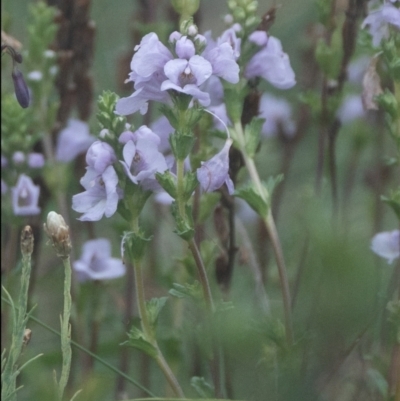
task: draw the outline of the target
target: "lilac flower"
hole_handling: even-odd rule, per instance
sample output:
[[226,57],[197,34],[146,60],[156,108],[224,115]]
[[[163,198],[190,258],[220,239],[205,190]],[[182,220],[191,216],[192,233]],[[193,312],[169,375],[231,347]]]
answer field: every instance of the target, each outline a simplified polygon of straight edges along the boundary
[[127,81],[134,82],[135,91],[130,97],[122,98],[117,102],[116,111],[118,114],[125,115],[134,113],[140,110],[141,114],[146,114],[149,100],[165,102],[169,99],[168,93],[160,90],[162,82],[167,79],[163,69],[165,64],[174,58],[171,52],[164,46],[155,33],[149,33],[143,37],[140,45],[135,47],[136,52],[133,57],[131,63],[131,72]]
[[267,94],[263,94],[260,100],[260,117],[265,119],[262,129],[262,134],[268,137],[277,135],[281,128],[282,132],[289,137],[294,135],[295,129],[295,125],[292,119],[292,110],[290,104],[286,100],[277,98]]
[[237,83],[239,79],[239,68],[235,60],[235,53],[230,43],[226,42],[208,48],[201,54],[196,54],[196,44],[206,44],[206,38],[201,35],[197,35],[192,39],[177,32],[170,34],[170,41],[175,47],[176,58],[159,40],[155,33],[150,33],[143,38],[132,59],[131,66],[132,71],[128,80],[134,82],[135,91],[130,97],[121,99],[117,102],[116,109],[117,114],[126,115],[139,111],[143,114],[147,113],[148,101],[152,100],[167,103],[170,99],[168,91],[172,90],[189,95],[196,99],[204,106],[210,105],[210,95],[200,88],[212,75],[220,77],[232,83]]
[[83,250],[81,258],[73,263],[73,268],[77,275],[78,281],[83,282],[89,280],[108,280],[118,278],[126,274],[126,268],[120,259],[114,258],[111,257],[111,246],[109,240],[100,237],[99,239],[87,241],[83,246]]
[[229,194],[233,194],[234,188],[233,183],[228,174],[229,168],[229,150],[233,140],[228,139],[225,144],[222,150],[209,160],[201,163],[201,167],[197,169],[197,178],[202,188],[207,192],[211,192],[217,190],[225,183],[227,186]]
[[337,116],[343,125],[365,116],[365,111],[363,107],[362,100],[360,95],[348,95],[343,101],[340,107],[337,112]]
[[24,163],[25,161],[25,154],[21,151],[17,151],[13,153],[12,158],[14,164],[16,165],[20,165]]
[[158,147],[160,142],[160,138],[146,126],[141,126],[135,133],[127,132],[121,134],[119,141],[124,144],[123,153],[124,161],[120,161],[124,168],[125,173],[133,183],[140,184],[143,188],[153,190],[159,187],[155,177],[156,172],[163,172],[168,169],[164,156],[159,152]]
[[219,45],[226,42],[230,44],[233,50],[233,53],[236,60],[239,58],[241,50],[241,39],[237,37],[236,33],[241,31],[241,26],[237,23],[231,27],[223,32],[217,42]]
[[95,141],[89,148],[86,155],[86,161],[90,169],[91,168],[99,174],[101,174],[111,165],[117,160],[114,150],[108,143],[100,141]]
[[386,259],[390,265],[395,259],[400,257],[400,230],[394,230],[389,232],[382,232],[375,235],[372,239],[371,244],[371,248],[373,252],[382,257]]
[[250,59],[250,60],[245,70],[245,76],[247,79],[260,76],[269,82],[278,89],[288,89],[292,87],[296,84],[295,75],[291,67],[288,55],[283,52],[281,43],[277,38],[270,36],[268,37],[266,33],[262,31],[255,31],[248,39],[263,47]]
[[32,152],[28,154],[28,166],[31,168],[41,168],[44,166],[45,162],[45,161],[44,157],[42,153]]
[[90,135],[88,124],[80,120],[70,119],[66,127],[62,130],[60,132],[58,136],[56,151],[56,160],[63,162],[69,162],[75,159],[80,154],[86,151],[95,140],[94,136]]
[[159,118],[150,125],[150,129],[159,136],[160,140],[158,147],[159,151],[164,154],[170,151],[170,146],[169,139],[170,135],[174,132],[174,128],[171,125],[168,120],[165,116],[162,116]]
[[396,28],[400,31],[400,10],[390,3],[386,2],[382,6],[377,9],[370,11],[369,15],[365,18],[362,24],[362,28],[368,27],[369,32],[372,36],[372,43],[374,47],[379,46],[382,40],[389,37],[389,24]]
[[189,60],[183,59],[176,59],[168,61],[165,65],[164,71],[168,79],[163,82],[160,89],[163,91],[172,89],[176,91],[190,95],[195,99],[199,100],[199,103],[206,107],[210,102],[210,98],[209,94],[199,89],[199,86],[203,84],[211,75],[213,70],[209,61],[198,55],[194,55]]
[[15,187],[11,188],[12,194],[12,205],[14,214],[18,216],[36,215],[39,214],[41,209],[38,207],[38,203],[40,191],[40,187],[35,185],[34,184],[30,177],[23,174],[21,174],[18,179],[17,183]]
[[100,176],[93,168],[88,167],[85,175],[80,182],[86,191],[73,196],[72,201],[72,209],[84,214],[78,219],[82,221],[99,221],[103,216],[110,217],[116,212],[119,199],[122,199],[122,191],[118,186],[118,177],[113,167],[109,165]]

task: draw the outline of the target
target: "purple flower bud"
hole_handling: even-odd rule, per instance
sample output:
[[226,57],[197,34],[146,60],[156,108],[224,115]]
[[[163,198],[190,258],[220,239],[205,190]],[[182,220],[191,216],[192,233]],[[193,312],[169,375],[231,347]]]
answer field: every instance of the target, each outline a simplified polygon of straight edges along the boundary
[[14,86],[16,97],[21,107],[26,108],[29,106],[30,101],[30,97],[28,88],[22,74],[18,69],[14,68],[12,73],[12,77],[14,84]]
[[40,213],[40,208],[38,207],[38,203],[40,191],[40,187],[35,185],[34,184],[30,177],[23,174],[21,174],[18,179],[16,186],[12,188],[12,203],[14,214],[18,216],[36,215]]
[[73,263],[73,268],[77,275],[78,281],[83,282],[89,280],[108,280],[117,278],[125,275],[126,269],[121,260],[116,258],[111,258],[111,247],[110,243],[107,239],[99,238],[99,239],[87,241],[83,246],[83,250],[81,258]]
[[227,186],[229,194],[233,194],[234,190],[234,185],[228,174],[229,170],[229,150],[233,140],[228,139],[225,144],[222,150],[209,160],[205,162],[202,162],[201,167],[197,169],[197,178],[202,188],[207,192],[211,192],[217,190],[225,183]]
[[86,157],[86,161],[89,167],[94,169],[98,174],[102,174],[108,166],[112,165],[117,159],[114,151],[112,147],[108,143],[99,141],[95,141],[90,147],[87,152]]

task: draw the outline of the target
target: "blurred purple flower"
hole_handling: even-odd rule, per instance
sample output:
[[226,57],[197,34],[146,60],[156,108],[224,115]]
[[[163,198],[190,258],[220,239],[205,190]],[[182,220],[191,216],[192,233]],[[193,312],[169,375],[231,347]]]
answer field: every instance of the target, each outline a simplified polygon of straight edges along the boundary
[[44,166],[45,162],[45,161],[44,157],[42,153],[32,152],[28,154],[28,166],[31,168],[41,168]]
[[86,160],[88,167],[92,169],[98,173],[96,174],[101,174],[111,165],[117,160],[114,150],[108,143],[100,141],[95,141],[89,148],[86,155]]
[[86,191],[73,196],[72,201],[72,209],[83,214],[78,220],[85,221],[98,221],[105,215],[107,218],[112,216],[116,212],[119,199],[122,199],[122,191],[118,186],[118,177],[113,167],[109,165],[100,176],[97,171],[92,168],[88,167],[85,175],[80,181],[81,185],[84,187]]
[[360,95],[350,95],[346,96],[337,112],[337,116],[343,125],[351,122],[355,120],[355,119],[359,119],[365,116],[366,114],[362,103],[362,99]]
[[86,151],[95,140],[94,136],[90,135],[88,124],[80,120],[70,119],[66,127],[62,130],[60,132],[58,136],[56,151],[56,160],[63,162],[69,162],[75,159],[80,154]]
[[227,186],[229,194],[233,194],[234,190],[233,183],[229,176],[229,150],[232,144],[232,140],[228,138],[222,150],[206,162],[201,162],[201,167],[197,169],[197,178],[204,191],[210,192],[217,190],[225,183]]
[[387,232],[382,232],[375,235],[372,239],[371,243],[371,247],[372,251],[381,257],[386,259],[390,265],[395,259],[400,257],[400,230],[394,230]]
[[14,164],[16,165],[20,165],[24,163],[25,161],[25,154],[21,151],[17,151],[13,153],[12,158]]
[[289,58],[287,54],[283,52],[281,43],[277,38],[270,36],[268,37],[264,31],[255,31],[248,39],[262,47],[250,60],[245,69],[245,77],[249,79],[256,77],[261,77],[268,81],[275,87],[279,89],[288,89],[292,87],[296,84],[295,75],[291,67]]
[[278,98],[268,94],[263,94],[260,100],[260,117],[265,119],[262,129],[262,134],[268,137],[277,135],[280,130],[288,137],[294,136],[295,128],[295,124],[292,118],[292,109],[290,104],[286,100]]
[[89,280],[108,280],[122,277],[126,272],[126,268],[120,259],[114,258],[111,257],[111,247],[110,243],[107,239],[99,238],[99,239],[87,241],[83,246],[81,258],[73,263],[73,268],[77,275],[78,281],[83,282]]
[[159,188],[158,183],[155,178],[155,172],[163,172],[168,169],[164,156],[159,152],[158,147],[160,142],[160,138],[146,126],[141,126],[138,130],[133,133],[127,132],[121,134],[119,141],[125,144],[123,150],[123,155],[124,161],[120,161],[124,168],[125,172],[131,181],[136,184],[140,184],[143,188],[153,190]]
[[8,189],[8,187],[6,183],[5,183],[3,179],[1,179],[1,195],[3,195],[7,193]]
[[6,157],[2,154],[1,155],[1,168],[3,168],[7,166],[8,165],[8,161]]
[[35,185],[34,184],[30,177],[23,174],[21,174],[18,179],[16,186],[11,188],[12,194],[12,205],[14,214],[18,216],[36,215],[39,214],[41,209],[38,206],[39,197],[40,193],[40,187]]
[[[374,47],[378,47],[383,39],[387,39],[389,36],[389,24],[396,28],[400,31],[400,9],[397,8],[389,2],[385,2],[382,6],[376,9],[370,11],[368,16],[364,20],[361,27],[363,28],[367,27],[372,37],[372,43]],[[374,2],[369,3],[373,6],[376,3]]]

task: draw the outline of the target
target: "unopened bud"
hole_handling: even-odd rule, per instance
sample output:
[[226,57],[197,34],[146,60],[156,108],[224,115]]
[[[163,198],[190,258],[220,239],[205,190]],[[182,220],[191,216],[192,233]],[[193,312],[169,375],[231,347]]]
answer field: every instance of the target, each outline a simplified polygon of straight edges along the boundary
[[172,0],[171,3],[176,12],[185,18],[189,18],[190,17],[196,13],[198,9],[200,4],[200,0]]
[[194,36],[198,34],[198,29],[196,25],[193,24],[189,26],[187,32],[189,36]]
[[31,330],[27,328],[24,331],[23,341],[23,345],[26,346],[30,342],[32,334],[32,330]]
[[26,108],[28,107],[30,102],[30,98],[29,91],[23,76],[21,72],[18,69],[14,68],[12,74],[12,78],[13,80],[16,97],[21,107]]
[[32,255],[34,246],[34,238],[32,230],[33,229],[29,226],[25,226],[22,231],[21,234],[21,239],[20,237],[21,242],[20,246],[21,248],[21,252],[24,257]]
[[48,213],[47,219],[47,223],[44,224],[44,229],[56,251],[58,257],[65,259],[69,257],[71,250],[72,246],[70,241],[69,228],[66,224],[62,216],[53,211]]

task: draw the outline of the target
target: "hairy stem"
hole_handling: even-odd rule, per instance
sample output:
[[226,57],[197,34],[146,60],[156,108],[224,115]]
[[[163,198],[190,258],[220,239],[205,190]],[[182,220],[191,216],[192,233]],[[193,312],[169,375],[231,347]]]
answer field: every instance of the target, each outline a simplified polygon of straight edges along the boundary
[[[263,217],[263,221],[269,234],[278,268],[281,286],[284,307],[285,319],[285,324],[287,340],[289,344],[293,344],[293,335],[291,311],[291,300],[288,280],[286,271],[287,271],[280,241],[274,220],[270,209],[267,215]],[[249,157],[246,151],[245,141],[243,129],[241,123],[237,122],[234,126],[235,133],[235,137],[242,152],[246,167],[258,193],[264,200],[266,202],[268,201],[267,196],[266,189],[262,184],[253,159]]]
[[176,378],[162,354],[154,337],[148,315],[146,307],[144,291],[144,286],[142,272],[142,267],[140,261],[135,260],[133,264],[134,268],[137,300],[138,307],[142,328],[147,340],[155,347],[157,354],[155,358],[157,363],[162,371],[171,387],[176,395],[181,398],[185,397],[183,392]]
[[195,241],[192,239],[188,241],[189,248],[195,260],[198,272],[200,282],[202,286],[204,298],[209,312],[214,312],[214,305],[213,301],[210,287],[205,267],[199,250]]
[[62,367],[60,379],[58,383],[58,397],[60,401],[62,400],[65,388],[68,381],[70,371],[72,354],[71,345],[71,326],[69,321],[72,307],[71,290],[71,281],[72,273],[70,261],[69,257],[63,260],[65,273],[64,288],[64,303],[63,316],[60,318],[61,322],[61,337],[62,363]]

